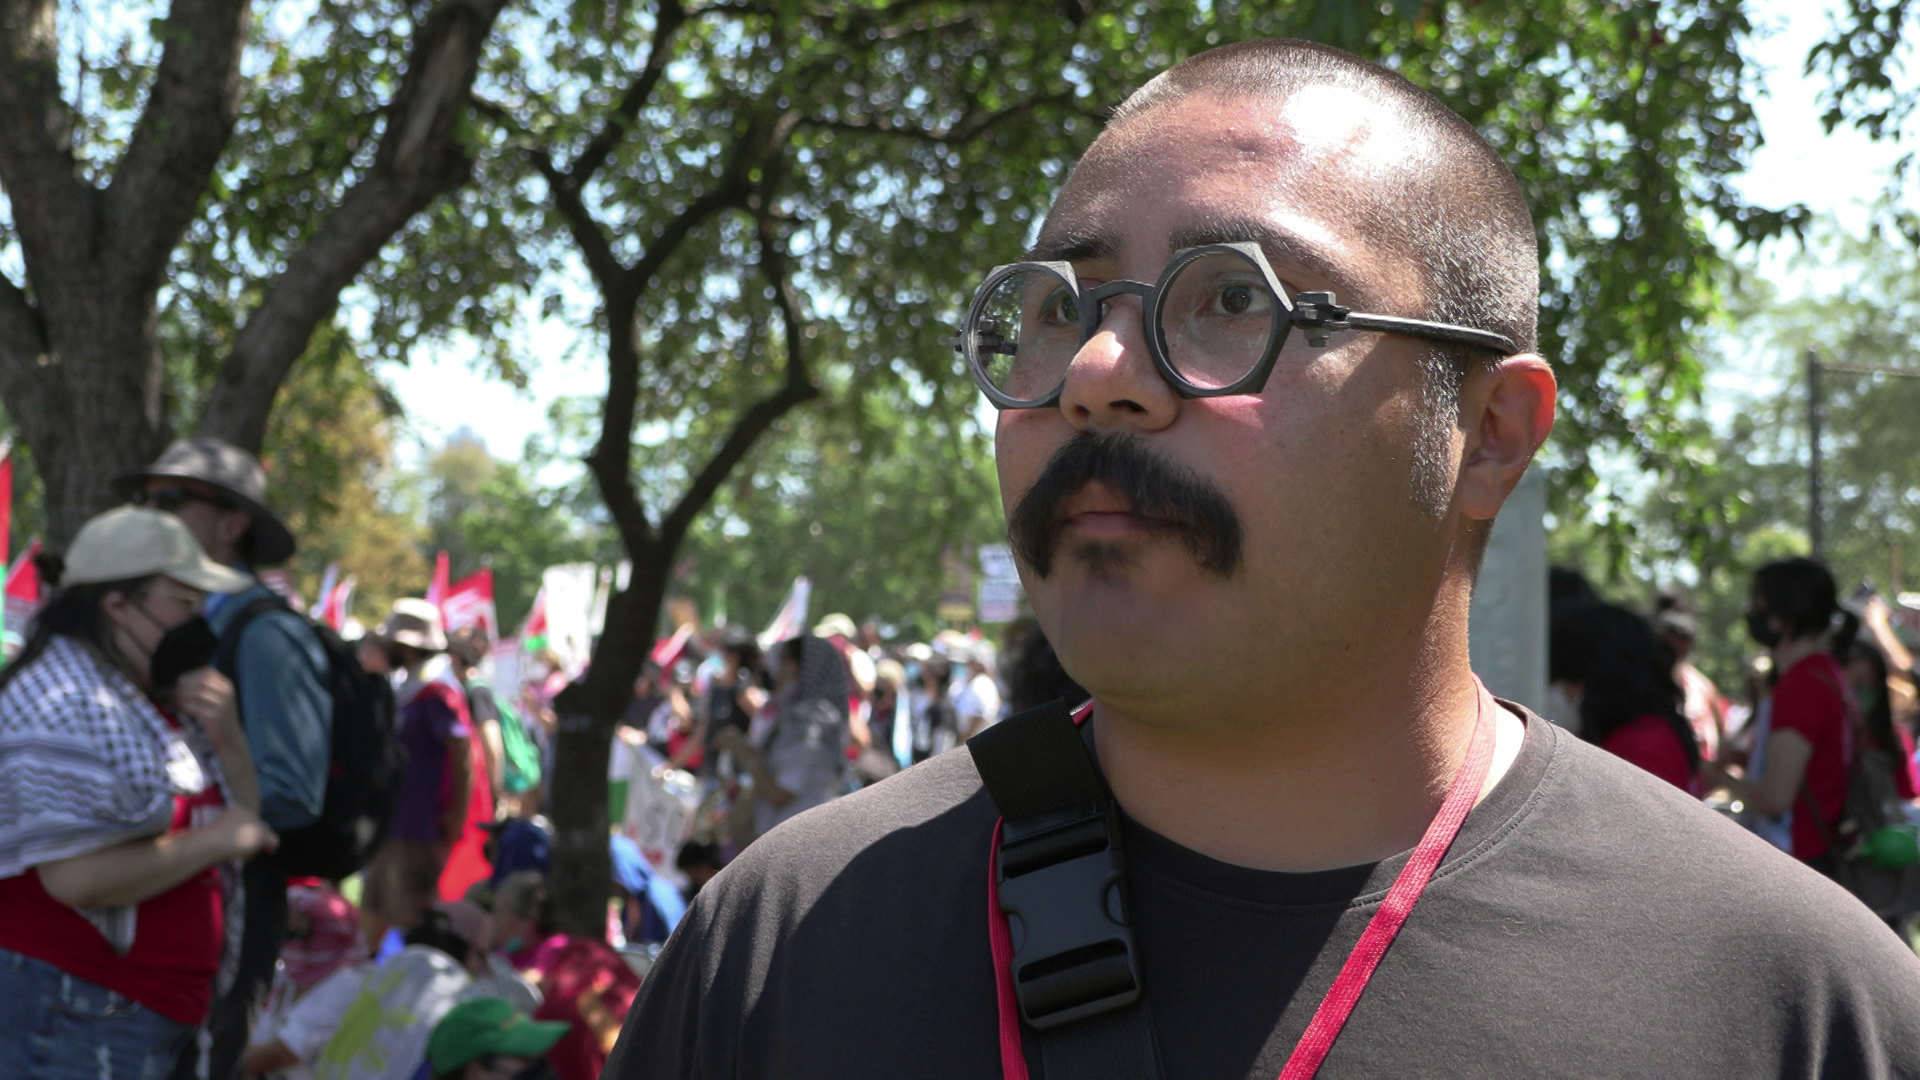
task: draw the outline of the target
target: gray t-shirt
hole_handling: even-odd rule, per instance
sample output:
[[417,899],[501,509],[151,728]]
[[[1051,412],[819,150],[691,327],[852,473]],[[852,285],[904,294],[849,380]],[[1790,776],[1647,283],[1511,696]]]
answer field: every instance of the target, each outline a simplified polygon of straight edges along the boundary
[[[1421,1076],[1920,1076],[1920,962],[1896,935],[1838,887],[1667,784],[1529,715],[1522,753],[1471,816],[1327,1057],[1322,1077]],[[998,1029],[987,917],[987,853],[996,815],[964,750],[945,755],[794,820],[752,846],[702,892],[645,982],[605,1076],[612,1080],[670,1076],[999,1078]],[[1165,1077],[1183,1080],[1273,1080],[1406,857],[1316,874],[1251,871],[1207,858],[1128,822],[1129,896]],[[1035,1080],[1043,1077],[1031,1034],[1025,1045]]]

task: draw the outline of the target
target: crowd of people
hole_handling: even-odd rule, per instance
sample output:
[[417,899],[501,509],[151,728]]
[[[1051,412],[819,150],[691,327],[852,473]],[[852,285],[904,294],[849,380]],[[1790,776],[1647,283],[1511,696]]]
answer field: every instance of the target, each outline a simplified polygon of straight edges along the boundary
[[[437,604],[406,597],[350,643],[298,613],[256,576],[292,555],[296,541],[267,503],[263,470],[242,450],[206,438],[181,442],[119,485],[126,504],[88,521],[63,554],[39,560],[54,590],[0,679],[0,957],[0,1075],[140,1077],[541,1077],[587,1080],[599,1074],[648,963],[701,886],[753,839],[805,810],[949,749],[1024,703],[1077,694],[1030,621],[1011,626],[998,649],[978,635],[944,632],[929,643],[883,645],[876,626],[836,614],[769,648],[736,628],[683,635],[663,663],[648,663],[611,741],[609,781],[611,889],[619,902],[603,936],[563,934],[547,889],[554,843],[548,819],[557,731],[579,678],[549,653],[531,658],[532,675],[495,692],[483,628],[448,629]],[[635,789],[681,770],[700,801],[678,841],[650,858],[619,825]]]
[[[1811,558],[1790,558],[1766,564],[1753,574],[1744,630],[1755,649],[1746,684],[1728,696],[1690,661],[1700,631],[1697,612],[1684,592],[1664,592],[1646,615],[1605,601],[1574,571],[1555,570],[1551,627],[1549,719],[1695,797],[1708,800],[1790,855],[1851,887],[1858,886],[1858,863],[1870,847],[1881,871],[1901,871],[1917,860],[1883,849],[1919,820],[1920,767],[1915,757],[1915,659],[1896,630],[1896,610],[1868,586],[1843,604],[1829,569]],[[1889,882],[1887,895],[1862,897],[1884,913],[1904,917],[1920,910],[1920,891]]]
[[[289,558],[295,540],[266,502],[264,473],[251,455],[211,439],[183,441],[118,485],[125,504],[85,522],[63,554],[41,558],[40,573],[55,588],[0,675],[0,949],[0,1076],[289,1078],[595,1078],[638,986],[640,967],[601,937],[562,933],[548,891],[550,832],[520,809],[541,779],[533,732],[484,681],[485,634],[446,631],[436,605],[403,598],[375,629],[351,644],[300,614],[261,582],[256,571]],[[643,885],[648,869],[624,836],[610,836],[617,891],[655,916],[629,920],[631,931],[662,940],[682,910]]]

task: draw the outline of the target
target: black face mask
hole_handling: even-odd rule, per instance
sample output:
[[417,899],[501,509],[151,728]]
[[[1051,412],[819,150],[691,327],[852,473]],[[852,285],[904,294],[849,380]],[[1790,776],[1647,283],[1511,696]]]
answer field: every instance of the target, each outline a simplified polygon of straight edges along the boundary
[[189,672],[210,666],[218,653],[220,640],[204,616],[196,615],[164,633],[149,660],[150,679],[154,690],[168,690],[174,687],[182,676]]
[[1748,632],[1755,642],[1764,648],[1774,648],[1780,641],[1783,634],[1769,621],[1770,617],[1764,612],[1749,610],[1745,616]]

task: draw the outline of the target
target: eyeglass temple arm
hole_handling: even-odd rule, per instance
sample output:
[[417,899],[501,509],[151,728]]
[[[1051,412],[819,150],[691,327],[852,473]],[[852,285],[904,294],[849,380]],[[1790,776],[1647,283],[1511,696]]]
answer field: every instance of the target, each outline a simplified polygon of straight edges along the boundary
[[1355,313],[1335,302],[1334,294],[1327,292],[1303,292],[1296,296],[1290,322],[1299,328],[1310,346],[1317,348],[1326,347],[1331,332],[1350,329],[1392,333],[1421,338],[1476,346],[1496,350],[1507,356],[1520,352],[1514,342],[1502,335],[1460,326],[1387,316]]

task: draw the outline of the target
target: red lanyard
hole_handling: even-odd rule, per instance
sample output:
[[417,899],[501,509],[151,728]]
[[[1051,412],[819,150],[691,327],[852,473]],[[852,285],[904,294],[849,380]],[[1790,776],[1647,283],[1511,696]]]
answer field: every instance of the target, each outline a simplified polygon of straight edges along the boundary
[[[1355,1007],[1383,956],[1408,918],[1476,802],[1491,763],[1494,728],[1487,715],[1483,689],[1478,694],[1477,716],[1468,754],[1456,774],[1441,807],[1338,973],[1281,1073],[1278,1080],[1309,1080],[1314,1077]],[[989,937],[995,969],[1003,1080],[1030,1080],[1021,1039],[1021,1023],[1012,980],[1012,942],[1006,919],[998,905],[997,868],[1002,824],[995,822],[988,872]],[[1091,712],[1091,702],[1073,718],[1081,724]]]

